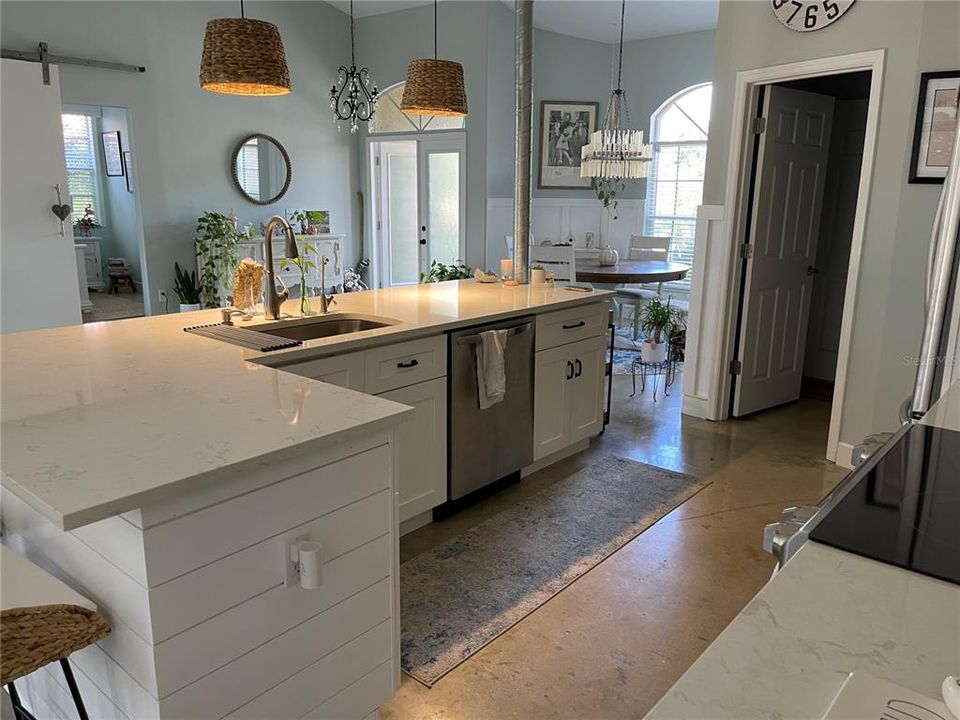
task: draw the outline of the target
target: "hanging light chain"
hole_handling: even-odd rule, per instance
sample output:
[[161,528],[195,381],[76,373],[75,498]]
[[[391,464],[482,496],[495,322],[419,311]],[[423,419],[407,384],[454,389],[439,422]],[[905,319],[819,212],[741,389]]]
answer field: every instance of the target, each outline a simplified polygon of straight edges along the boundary
[[349,68],[342,64],[338,70],[337,79],[332,86],[330,93],[330,107],[334,112],[335,120],[339,131],[342,122],[350,121],[350,132],[357,132],[360,122],[369,122],[375,114],[379,93],[377,86],[371,80],[369,69],[365,66],[357,70],[355,58],[355,41],[353,0],[350,1],[351,64]]

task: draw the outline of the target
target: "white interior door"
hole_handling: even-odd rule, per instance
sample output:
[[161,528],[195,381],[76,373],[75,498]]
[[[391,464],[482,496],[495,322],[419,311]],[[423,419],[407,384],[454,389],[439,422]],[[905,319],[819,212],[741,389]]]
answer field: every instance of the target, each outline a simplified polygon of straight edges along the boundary
[[63,203],[69,203],[61,121],[62,106],[57,66],[50,66],[50,85],[42,84],[42,69],[39,64],[3,59],[0,68],[0,123],[2,127],[0,178],[3,189],[0,213],[0,330],[5,333],[77,324],[81,322],[77,263],[70,218],[62,225],[51,209],[57,201],[55,186],[60,185]]
[[735,383],[733,416],[739,416],[799,399],[805,344],[835,100],[823,95],[773,86],[766,91],[762,113],[767,122],[759,144],[749,243],[751,250],[747,263],[738,357],[742,367]]
[[463,259],[465,252],[465,191],[466,187],[465,166],[465,135],[461,133],[450,133],[418,140],[419,214],[420,248],[419,259],[421,272],[426,274],[433,260],[449,265]]

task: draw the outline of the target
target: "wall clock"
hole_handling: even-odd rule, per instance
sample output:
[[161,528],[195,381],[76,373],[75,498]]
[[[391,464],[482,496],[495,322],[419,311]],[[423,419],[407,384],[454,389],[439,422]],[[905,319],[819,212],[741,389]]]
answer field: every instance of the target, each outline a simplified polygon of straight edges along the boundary
[[809,32],[827,27],[844,15],[854,3],[854,0],[770,0],[773,12],[783,25],[791,29],[800,32]]

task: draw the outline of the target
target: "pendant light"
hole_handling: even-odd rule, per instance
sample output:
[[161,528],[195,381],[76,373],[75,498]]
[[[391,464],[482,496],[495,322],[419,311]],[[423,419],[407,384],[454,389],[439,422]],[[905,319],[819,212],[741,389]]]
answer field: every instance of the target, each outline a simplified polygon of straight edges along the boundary
[[468,113],[462,64],[456,62],[438,59],[438,2],[434,0],[434,59],[415,59],[409,63],[405,86],[400,107],[403,112],[409,115],[442,116],[464,116]]
[[369,122],[375,113],[379,92],[375,83],[371,86],[370,72],[366,66],[357,71],[355,60],[354,21],[353,0],[350,0],[350,22],[351,64],[349,68],[344,65],[339,68],[337,79],[330,90],[330,105],[334,112],[338,130],[341,130],[341,121],[349,121],[351,133],[358,131],[358,121]]
[[582,147],[580,176],[607,179],[637,179],[647,177],[653,156],[652,145],[644,144],[643,131],[630,129],[630,121],[626,95],[621,85],[625,4],[622,0],[619,50],[616,88],[611,94],[602,128],[592,134],[588,143]]
[[200,72],[200,85],[204,90],[224,94],[254,96],[268,96],[285,95],[291,92],[290,78],[282,41],[278,28],[272,23],[245,17],[243,0],[240,0],[241,17],[213,19],[206,24]]

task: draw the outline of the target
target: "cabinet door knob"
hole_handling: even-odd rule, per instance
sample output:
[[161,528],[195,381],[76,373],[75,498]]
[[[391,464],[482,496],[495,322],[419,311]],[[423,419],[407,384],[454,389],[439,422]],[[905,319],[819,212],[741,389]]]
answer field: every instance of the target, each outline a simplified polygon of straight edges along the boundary
[[576,371],[574,376],[576,377],[580,377],[582,373],[582,364],[580,359],[576,359],[575,362]]
[[574,376],[574,366],[572,362],[567,361],[567,369],[566,380],[571,380]]

